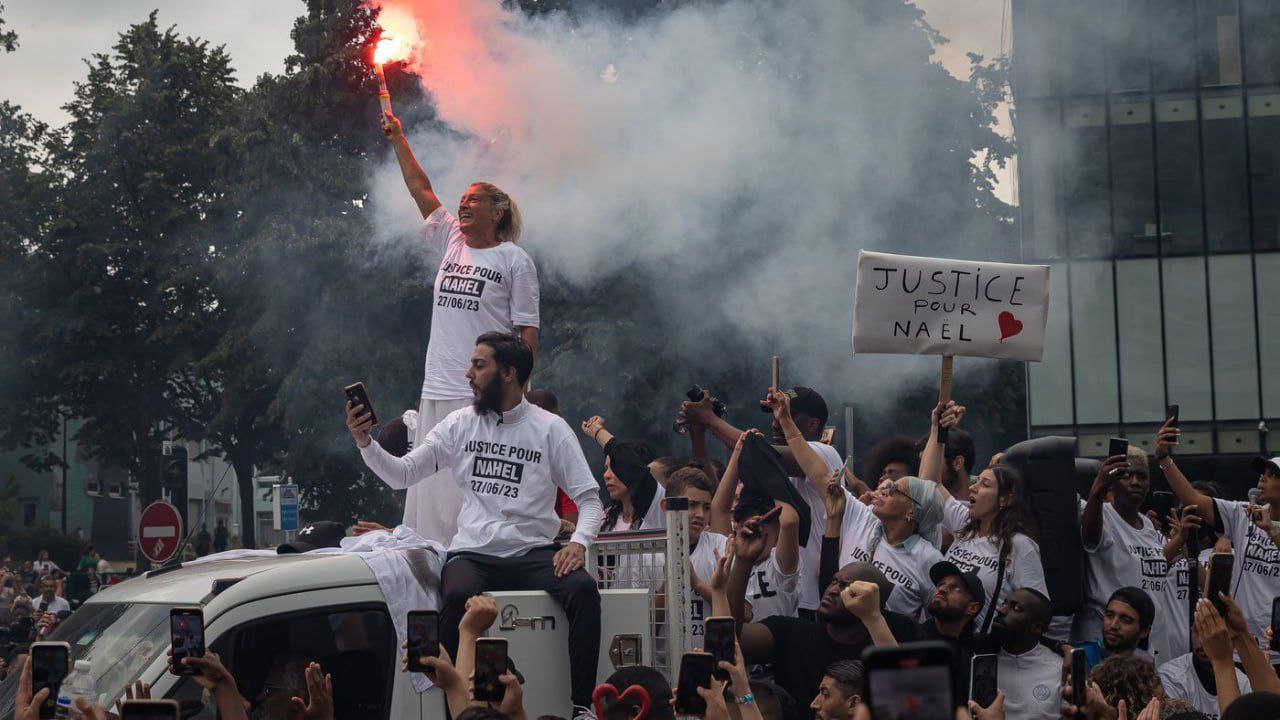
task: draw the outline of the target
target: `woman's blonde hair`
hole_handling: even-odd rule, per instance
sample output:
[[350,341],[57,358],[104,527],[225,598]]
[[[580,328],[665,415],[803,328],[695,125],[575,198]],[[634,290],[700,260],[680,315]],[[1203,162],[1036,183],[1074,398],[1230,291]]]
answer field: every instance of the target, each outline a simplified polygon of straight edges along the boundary
[[504,211],[503,215],[495,229],[495,235],[499,241],[516,243],[522,232],[522,219],[520,211],[516,202],[510,195],[491,183],[485,182],[477,182],[473,185],[480,188],[487,193],[496,206]]

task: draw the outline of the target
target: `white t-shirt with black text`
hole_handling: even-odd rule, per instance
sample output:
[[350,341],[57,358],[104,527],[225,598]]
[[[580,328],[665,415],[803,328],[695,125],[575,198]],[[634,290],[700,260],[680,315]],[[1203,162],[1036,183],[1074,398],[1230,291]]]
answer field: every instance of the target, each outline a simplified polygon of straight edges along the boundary
[[[801,565],[800,594],[799,607],[808,610],[816,610],[820,601],[822,588],[818,587],[818,578],[820,570],[821,548],[826,516],[825,505],[821,496],[812,486],[805,475],[789,478],[797,488],[802,498],[810,507],[811,523],[808,543],[800,548]],[[809,445],[827,465],[830,474],[843,466],[843,461],[834,447],[818,441],[807,441]]]
[[1004,579],[998,597],[992,598],[996,591],[1001,549],[999,539],[974,536],[964,539],[959,538],[959,531],[969,519],[969,506],[950,496],[945,503],[942,526],[956,537],[944,558],[965,571],[973,570],[978,574],[986,593],[985,605],[978,619],[980,629],[989,613],[994,613],[1011,591],[1022,588],[1031,588],[1049,597],[1037,542],[1020,532],[1012,537]]
[[[1185,559],[1178,559],[1171,568],[1164,555],[1163,547],[1167,539],[1144,514],[1137,515],[1143,527],[1137,530],[1123,519],[1110,502],[1102,504],[1102,530],[1097,547],[1085,546],[1087,562],[1088,594],[1086,606],[1077,618],[1078,640],[1099,640],[1102,633],[1102,619],[1108,599],[1119,587],[1138,586],[1152,599],[1156,612],[1150,633],[1149,648],[1157,666],[1186,653],[1189,648],[1190,627],[1188,597],[1189,589],[1189,567]],[[1083,513],[1085,502],[1080,500],[1079,509]]]
[[401,459],[388,454],[375,440],[360,451],[367,466],[393,489],[403,489],[433,475],[443,466],[452,470],[449,476],[463,491],[457,533],[449,546],[450,552],[469,551],[501,557],[519,557],[530,549],[552,545],[561,525],[555,510],[557,486],[579,505],[579,522],[571,540],[589,548],[600,526],[602,511],[599,490],[574,433],[563,419],[523,400],[509,412],[480,415],[469,406],[450,413],[426,435],[421,444]]
[[[709,585],[717,564],[717,554],[723,557],[728,538],[724,535],[706,530],[699,535],[697,544],[690,553],[690,561],[694,571],[700,581]],[[690,601],[691,637],[692,649],[702,649],[704,645],[705,619],[711,615],[711,601],[692,591]]]
[[792,617],[796,616],[799,603],[799,584],[802,568],[798,567],[795,572],[788,574],[782,572],[776,561],[776,546],[764,561],[753,567],[746,589],[746,599],[751,605],[751,622],[759,622],[766,618],[775,616]]
[[[941,552],[926,539],[918,535],[913,535],[900,545],[892,545],[883,536],[881,523],[870,508],[850,496],[846,498],[846,507],[842,522],[838,568],[852,562],[870,562],[880,569],[894,586],[887,600],[886,609],[917,619],[934,586],[929,576],[929,569],[942,559]],[[874,557],[869,557],[870,547],[879,538]]]
[[[1167,698],[1187,701],[1198,711],[1215,720],[1219,718],[1220,713],[1217,696],[1209,693],[1200,682],[1193,665],[1193,654],[1187,653],[1165,663],[1159,667],[1157,672]],[[1246,676],[1237,668],[1236,673],[1241,695],[1251,692],[1251,686]]]
[[[1247,511],[1248,503],[1215,499],[1215,512],[1224,534],[1231,541],[1235,557],[1231,595],[1242,611],[1250,632],[1256,637],[1263,638],[1264,628],[1269,626],[1273,599],[1280,595],[1280,551],[1270,537],[1249,518]],[[1273,664],[1280,661],[1276,654],[1272,652],[1271,659]],[[1270,505],[1265,505],[1262,510],[1270,513]]]
[[514,332],[515,327],[539,327],[539,283],[535,265],[527,253],[515,243],[503,242],[492,248],[477,249],[467,246],[456,217],[440,206],[425,220],[423,235],[428,244],[443,254],[434,285],[429,342],[426,355],[422,398],[436,400],[470,398],[472,393],[466,376],[477,337],[487,332]]

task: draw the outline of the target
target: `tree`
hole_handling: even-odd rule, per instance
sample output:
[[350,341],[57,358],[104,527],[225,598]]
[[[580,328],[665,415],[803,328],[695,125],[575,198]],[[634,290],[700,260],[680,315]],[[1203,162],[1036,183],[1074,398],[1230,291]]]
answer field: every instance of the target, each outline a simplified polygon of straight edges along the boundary
[[[95,456],[143,477],[147,454],[168,436],[164,427],[181,421],[184,408],[173,380],[199,356],[199,344],[208,342],[207,325],[219,312],[204,265],[217,244],[200,220],[224,191],[221,183],[227,158],[218,144],[239,93],[224,50],[158,27],[155,14],[121,34],[111,54],[94,54],[86,81],[77,84],[74,99],[65,107],[73,119],[64,130],[46,137],[48,167],[57,179],[40,223],[28,221],[29,231],[5,237],[5,252],[15,259],[11,271],[24,279],[16,296],[26,312],[15,322],[26,372],[42,381],[33,391],[37,399],[84,420],[77,441]],[[13,443],[26,430],[29,441],[41,442],[45,429],[35,420],[25,427],[8,425],[6,440]]]
[[8,30],[4,30],[5,21],[3,19],[2,14],[4,10],[3,4],[0,4],[0,48],[7,52],[12,52],[16,49],[18,44],[16,31]]

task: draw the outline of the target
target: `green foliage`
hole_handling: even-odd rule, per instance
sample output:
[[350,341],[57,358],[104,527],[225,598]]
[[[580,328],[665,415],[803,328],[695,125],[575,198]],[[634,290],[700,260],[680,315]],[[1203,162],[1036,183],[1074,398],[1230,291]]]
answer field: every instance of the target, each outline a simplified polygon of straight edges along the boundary
[[[7,52],[12,52],[16,49],[18,45],[16,32],[9,30],[4,30],[5,22],[0,15],[0,48]],[[0,14],[2,14],[4,9],[3,4],[0,4]]]
[[48,549],[51,559],[63,570],[74,570],[86,545],[73,535],[63,533],[57,529],[46,526],[37,526],[4,533],[0,538],[0,552],[11,554],[15,560],[37,560],[40,551]]

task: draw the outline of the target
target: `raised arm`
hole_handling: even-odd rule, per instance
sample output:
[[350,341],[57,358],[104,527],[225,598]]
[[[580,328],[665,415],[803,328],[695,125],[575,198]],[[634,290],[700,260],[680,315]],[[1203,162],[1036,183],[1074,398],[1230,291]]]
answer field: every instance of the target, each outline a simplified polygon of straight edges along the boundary
[[1197,491],[1177,466],[1172,457],[1172,449],[1178,445],[1180,429],[1173,425],[1173,419],[1164,422],[1157,434],[1155,453],[1157,464],[1163,473],[1170,488],[1184,506],[1191,505],[1196,506],[1202,519],[1210,526],[1215,525],[1216,511],[1213,499]]
[[1231,636],[1233,647],[1239,655],[1244,672],[1248,678],[1253,691],[1262,691],[1280,693],[1280,678],[1270,664],[1268,653],[1259,646],[1257,639],[1249,630],[1241,610],[1232,597],[1223,594],[1221,598],[1226,608],[1225,623]]
[[945,468],[945,447],[937,440],[939,426],[950,428],[958,426],[965,413],[965,406],[957,405],[953,400],[946,403],[938,403],[932,411],[929,437],[921,456],[919,473],[921,478],[935,482],[943,495],[944,501],[950,499],[951,495],[945,486],[943,469]]
[[583,434],[591,438],[603,449],[614,436],[605,428],[605,420],[600,416],[596,415],[582,422],[580,428]]
[[733,616],[739,629],[741,653],[748,663],[766,664],[772,660],[774,648],[774,637],[768,627],[759,623],[745,622],[745,593],[753,563],[736,558],[737,538],[730,538],[725,555],[718,558],[711,584],[712,597],[712,613],[716,616]]
[[712,531],[728,536],[732,534],[732,509],[735,498],[738,481],[738,461],[747,433],[741,433],[736,443],[733,452],[717,485],[715,494],[712,501],[710,526]]
[[384,133],[391,142],[406,186],[418,207],[423,218],[427,218],[442,204],[434,191],[427,175],[417,161],[409,146],[400,121],[391,112],[384,112],[382,123]]
[[791,504],[775,500],[775,505],[780,507],[779,524],[780,531],[777,543],[775,556],[779,570],[784,574],[790,575],[798,571],[800,559],[799,548],[799,517],[796,509]]
[[[742,431],[715,414],[710,395],[704,391],[703,399],[696,402],[684,401],[680,412],[692,426],[701,426],[708,430],[723,443],[726,448],[733,448]],[[803,473],[787,444],[773,446],[780,454],[783,467],[791,476]]]
[[787,445],[796,465],[804,474],[815,491],[821,496],[825,496],[829,485],[834,481],[833,475],[823,460],[813,449],[795,424],[790,411],[789,396],[775,389],[770,392],[765,401],[766,405],[771,409],[783,432]]
[[435,473],[438,468],[437,464],[436,447],[439,437],[440,425],[432,430],[423,441],[409,453],[402,457],[393,456],[371,438],[372,423],[370,413],[361,406],[357,408],[348,403],[346,408],[348,429],[356,444],[367,467],[386,484],[393,489],[404,489]]
[[1096,550],[1101,542],[1103,527],[1103,507],[1106,497],[1119,473],[1129,467],[1126,456],[1114,456],[1108,458],[1101,466],[1091,486],[1088,498],[1081,517],[1081,535],[1086,549]]

